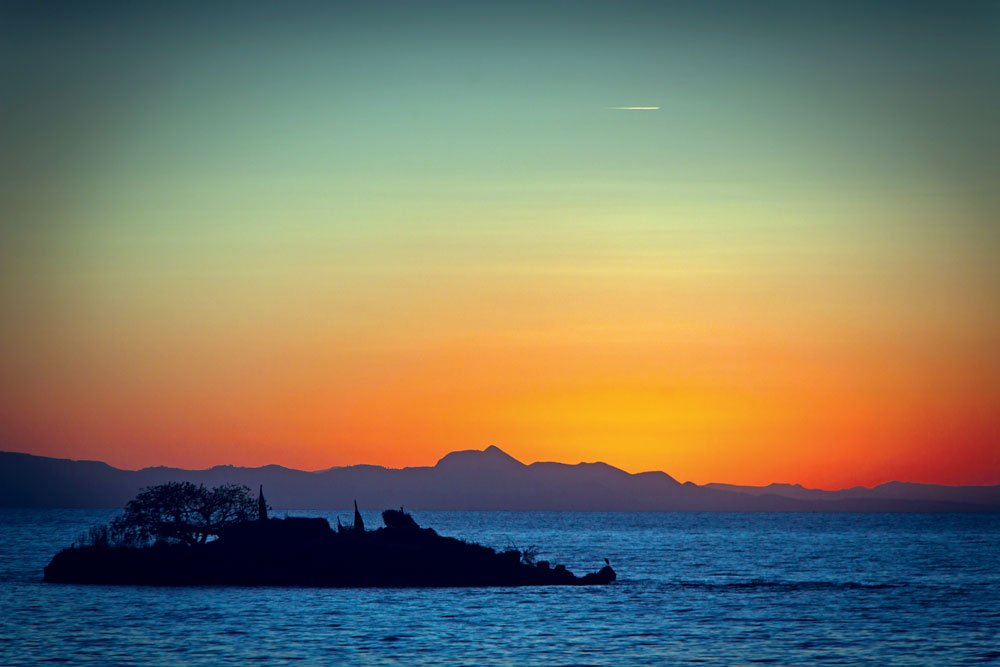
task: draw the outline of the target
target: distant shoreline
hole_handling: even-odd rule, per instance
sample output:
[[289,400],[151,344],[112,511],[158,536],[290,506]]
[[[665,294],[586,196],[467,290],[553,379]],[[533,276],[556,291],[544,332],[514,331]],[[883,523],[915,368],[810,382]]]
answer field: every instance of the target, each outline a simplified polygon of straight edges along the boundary
[[433,466],[396,469],[362,465],[308,472],[271,465],[257,468],[218,466],[200,471],[161,467],[133,471],[118,469],[101,462],[49,458],[20,453],[0,452],[0,507],[110,509],[120,507],[140,489],[169,481],[187,481],[210,486],[232,482],[254,488],[263,483],[277,508],[329,510],[348,507],[356,497],[369,506],[405,507],[427,511],[512,511],[647,512],[933,512],[1000,512],[1000,486],[951,486],[897,482],[832,491],[808,489],[798,485],[774,484],[765,487],[680,483],[664,472],[629,473],[603,463],[545,463],[523,464],[496,447],[450,453]]

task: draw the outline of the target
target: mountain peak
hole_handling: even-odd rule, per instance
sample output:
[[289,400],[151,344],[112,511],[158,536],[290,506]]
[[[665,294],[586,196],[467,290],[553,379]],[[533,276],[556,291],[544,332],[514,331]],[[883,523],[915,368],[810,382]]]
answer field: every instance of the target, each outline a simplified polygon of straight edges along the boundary
[[483,450],[466,450],[451,452],[438,461],[435,467],[473,466],[480,467],[489,466],[487,467],[522,468],[526,466],[522,463],[505,452],[495,445],[491,445]]
[[0,507],[105,508],[122,506],[142,488],[171,481],[185,481],[209,485],[232,483],[254,487],[262,483],[279,507],[345,508],[356,498],[371,507],[406,506],[425,509],[587,511],[747,511],[956,512],[1000,511],[1000,486],[946,486],[927,484],[892,483],[871,489],[861,487],[834,492],[783,485],[753,487],[721,484],[698,486],[689,481],[681,484],[659,471],[631,474],[601,463],[576,464],[538,463],[526,466],[494,445],[485,449],[453,452],[440,460],[435,468],[421,467],[393,469],[367,465],[335,467],[333,476],[273,466],[254,468],[227,466],[199,470],[159,467],[133,471],[116,469],[104,463],[40,457],[27,454],[0,452]]

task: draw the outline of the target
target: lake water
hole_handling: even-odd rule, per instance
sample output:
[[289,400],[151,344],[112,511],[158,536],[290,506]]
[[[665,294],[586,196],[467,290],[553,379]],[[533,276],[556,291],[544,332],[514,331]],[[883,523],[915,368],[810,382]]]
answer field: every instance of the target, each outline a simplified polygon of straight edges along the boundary
[[[547,513],[414,512],[416,520],[443,533],[498,547],[539,545],[542,558],[563,563],[578,573],[599,569],[607,556],[619,573],[619,582],[609,587],[508,589],[367,590],[104,587],[42,584],[41,570],[58,548],[70,545],[87,526],[108,520],[114,512],[78,510],[0,510],[0,664],[9,666],[47,663],[240,665],[247,664],[621,664],[1000,664],[1000,515],[824,514]],[[371,527],[381,523],[373,512],[364,516]],[[295,512],[334,518],[336,513]]]

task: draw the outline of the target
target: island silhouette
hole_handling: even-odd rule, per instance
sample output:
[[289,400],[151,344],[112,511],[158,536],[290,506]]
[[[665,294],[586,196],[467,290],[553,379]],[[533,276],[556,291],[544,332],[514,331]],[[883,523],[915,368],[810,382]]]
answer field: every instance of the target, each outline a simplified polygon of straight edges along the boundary
[[448,453],[436,465],[395,469],[372,465],[357,465],[314,471],[296,470],[274,465],[253,468],[222,465],[203,470],[155,467],[132,471],[118,469],[101,462],[48,458],[22,453],[0,452],[0,507],[119,508],[143,488],[172,481],[187,481],[208,486],[236,483],[254,488],[262,482],[285,508],[338,509],[350,506],[355,497],[370,506],[395,507],[402,505],[419,510],[658,511],[852,511],[869,512],[1000,511],[1000,486],[953,486],[891,482],[871,488],[858,487],[834,491],[807,489],[795,484],[776,484],[760,487],[683,483],[660,471],[631,474],[604,463],[522,463],[493,445],[484,449]]
[[442,587],[607,585],[618,578],[607,559],[599,571],[580,576],[547,561],[536,561],[534,549],[497,551],[489,547],[439,535],[434,529],[421,527],[403,508],[382,511],[383,527],[368,531],[355,502],[353,525],[332,528],[326,518],[300,517],[270,518],[262,487],[254,504],[246,487],[231,485],[213,488],[174,482],[143,490],[110,525],[93,527],[80,543],[58,552],[44,570],[44,581],[54,583],[121,585],[212,585],[358,587]]

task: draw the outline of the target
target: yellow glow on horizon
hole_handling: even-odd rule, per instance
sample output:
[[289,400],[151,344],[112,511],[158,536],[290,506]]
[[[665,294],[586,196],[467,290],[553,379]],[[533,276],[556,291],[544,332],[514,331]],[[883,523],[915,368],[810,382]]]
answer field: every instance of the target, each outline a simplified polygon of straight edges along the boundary
[[894,480],[1000,483],[1000,217],[995,34],[968,8],[959,22],[940,24],[940,11],[899,11],[889,36],[861,12],[791,12],[779,23],[758,18],[762,9],[719,13],[698,4],[644,3],[622,13],[611,3],[581,3],[572,13],[542,5],[508,23],[494,10],[421,11],[422,20],[395,22],[369,3],[329,3],[329,22],[299,12],[274,22],[244,11],[219,24],[240,26],[219,35],[197,28],[203,13],[163,23],[156,12],[112,13],[103,18],[18,2],[39,21],[0,42],[17,71],[0,174],[0,252],[0,447],[125,465],[279,464],[313,469],[346,464],[427,465],[449,451],[495,442],[522,460],[602,460],[632,471],[660,469],[682,480],[839,486]]

